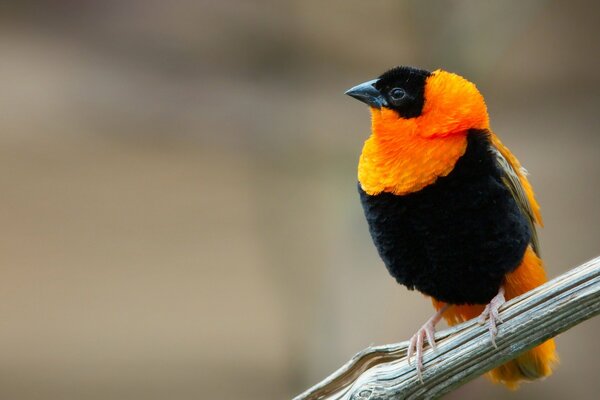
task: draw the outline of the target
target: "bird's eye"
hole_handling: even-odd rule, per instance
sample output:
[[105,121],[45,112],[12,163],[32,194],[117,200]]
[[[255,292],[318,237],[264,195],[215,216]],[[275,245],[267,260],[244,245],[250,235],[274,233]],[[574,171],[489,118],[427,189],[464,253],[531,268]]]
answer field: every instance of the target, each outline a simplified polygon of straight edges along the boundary
[[406,97],[406,92],[401,88],[394,88],[389,92],[389,96],[393,103],[394,102],[398,102],[402,100]]

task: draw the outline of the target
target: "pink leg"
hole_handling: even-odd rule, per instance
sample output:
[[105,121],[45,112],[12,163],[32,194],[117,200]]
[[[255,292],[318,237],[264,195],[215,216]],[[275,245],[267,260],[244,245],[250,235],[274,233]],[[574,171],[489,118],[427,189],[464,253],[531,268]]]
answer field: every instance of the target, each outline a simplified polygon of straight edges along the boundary
[[498,331],[497,324],[503,322],[499,315],[499,309],[506,301],[504,295],[505,292],[503,287],[501,287],[498,293],[490,302],[486,307],[478,319],[478,323],[481,325],[485,324],[486,321],[489,317],[489,324],[488,326],[492,342],[492,343],[496,348],[495,337]]
[[442,308],[437,311],[411,338],[408,347],[408,360],[409,364],[414,353],[416,352],[416,370],[420,381],[423,382],[422,374],[423,366],[422,362],[425,337],[433,349],[436,348],[436,344],[434,336],[435,332],[435,326],[441,319],[444,312],[448,309],[449,305],[445,304]]

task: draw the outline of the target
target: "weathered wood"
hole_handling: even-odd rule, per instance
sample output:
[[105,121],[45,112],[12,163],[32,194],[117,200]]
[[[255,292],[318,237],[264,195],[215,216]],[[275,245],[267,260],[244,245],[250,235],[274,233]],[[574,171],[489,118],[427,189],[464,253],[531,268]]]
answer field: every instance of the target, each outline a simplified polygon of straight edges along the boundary
[[499,311],[503,322],[500,326],[496,338],[497,349],[492,345],[487,327],[478,325],[474,319],[436,334],[437,350],[427,349],[424,353],[423,384],[419,381],[413,364],[408,365],[406,358],[408,342],[367,348],[354,356],[351,360],[321,382],[294,398],[294,400],[341,399],[358,400],[417,399],[435,399],[550,338],[600,313],[600,256],[506,303]]

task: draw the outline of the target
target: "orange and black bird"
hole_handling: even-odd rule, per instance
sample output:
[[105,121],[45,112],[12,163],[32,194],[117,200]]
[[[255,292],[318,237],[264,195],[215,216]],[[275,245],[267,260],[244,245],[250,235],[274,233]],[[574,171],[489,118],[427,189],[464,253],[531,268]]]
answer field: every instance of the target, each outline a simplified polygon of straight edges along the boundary
[[[482,96],[474,84],[460,76],[443,70],[429,71],[403,66],[391,69],[377,78],[351,88],[345,93],[369,105],[372,119],[371,134],[364,144],[358,166],[358,189],[372,239],[389,273],[400,283],[430,297],[437,312],[410,338],[409,357],[416,352],[417,374],[422,381],[422,354],[426,339],[433,348],[435,325],[443,317],[451,325],[477,317],[482,324],[487,322],[493,344],[499,322],[498,309],[506,301],[546,282],[535,226],[543,224],[540,211],[524,168],[491,130],[486,105]],[[554,340],[549,340],[490,372],[490,379],[515,389],[521,381],[530,381],[550,375],[557,361]]]

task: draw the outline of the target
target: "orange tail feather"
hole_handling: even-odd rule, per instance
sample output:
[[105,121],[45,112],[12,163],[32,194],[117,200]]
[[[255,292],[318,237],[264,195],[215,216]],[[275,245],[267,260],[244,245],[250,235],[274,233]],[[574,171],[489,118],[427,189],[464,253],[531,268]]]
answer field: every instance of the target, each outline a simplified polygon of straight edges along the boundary
[[[487,375],[493,382],[501,383],[512,389],[516,389],[521,382],[538,379],[551,375],[553,367],[558,363],[558,357],[556,353],[554,340],[551,339],[524,353],[491,371]],[[504,286],[506,299],[509,300],[534,288],[546,282],[546,277],[542,261],[529,246],[520,266],[514,271],[506,275]],[[449,325],[453,325],[479,316],[486,305],[454,305],[443,314]],[[433,299],[434,308],[439,309],[445,304]]]

